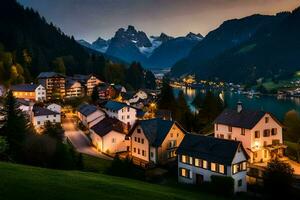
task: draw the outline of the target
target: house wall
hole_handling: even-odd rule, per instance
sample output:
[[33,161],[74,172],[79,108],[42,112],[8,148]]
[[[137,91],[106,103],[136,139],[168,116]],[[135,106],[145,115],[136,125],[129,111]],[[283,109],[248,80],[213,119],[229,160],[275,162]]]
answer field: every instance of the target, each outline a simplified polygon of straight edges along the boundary
[[92,143],[96,148],[98,151],[102,152],[102,137],[101,137],[92,130],[91,131],[90,137],[92,142]]
[[[163,142],[158,152],[159,152],[158,158],[159,162],[163,163],[176,159],[176,153],[175,153],[178,147],[182,141],[185,135],[183,131],[174,123],[166,137]],[[170,146],[173,141],[175,142],[175,146]]]
[[42,101],[46,100],[46,91],[45,87],[44,87],[41,85],[39,85],[35,90],[35,101]]
[[126,107],[122,108],[122,109],[118,111],[117,119],[118,119],[123,122],[123,123],[128,124],[131,126],[133,126],[133,125],[136,121],[137,120],[136,115],[136,109],[129,107]]
[[32,122],[35,127],[39,127],[44,126],[47,121],[50,121],[52,123],[61,123],[61,117],[58,113],[57,115],[53,115],[37,116],[33,116]]
[[103,119],[104,119],[105,115],[105,113],[99,110],[96,110],[95,112],[91,114],[86,117],[86,125],[89,127],[91,127]]
[[[149,143],[141,127],[138,125],[133,132],[131,136],[131,154],[132,156],[143,160],[149,162],[150,154],[149,149]],[[144,156],[142,155],[142,151],[146,151],[145,152]],[[141,132],[139,133],[137,132],[138,128]],[[153,152],[155,148],[152,148],[152,150]],[[152,160],[155,160],[153,157]],[[144,141],[142,144],[142,140]],[[136,141],[135,139],[136,137]]]
[[101,83],[103,83],[102,81],[98,79],[94,76],[91,76],[87,81],[86,83],[87,93],[88,96],[92,95],[93,89],[94,87]]
[[16,98],[23,99],[34,100],[35,102],[36,98],[35,93],[34,91],[30,92],[20,91],[13,91],[13,96]]
[[66,89],[66,98],[79,97],[83,96],[83,89],[80,83],[79,82],[75,82],[71,87]]

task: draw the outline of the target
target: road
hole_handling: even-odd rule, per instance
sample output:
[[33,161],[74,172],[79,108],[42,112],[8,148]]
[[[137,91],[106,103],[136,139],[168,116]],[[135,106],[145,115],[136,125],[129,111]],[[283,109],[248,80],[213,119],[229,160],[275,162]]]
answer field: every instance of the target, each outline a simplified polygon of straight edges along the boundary
[[65,136],[67,137],[74,147],[78,152],[92,156],[110,160],[112,160],[112,158],[105,155],[97,151],[95,147],[93,147],[89,139],[82,131],[77,128],[76,122],[71,116],[67,116],[67,117],[62,124],[63,129],[64,127],[65,132]]

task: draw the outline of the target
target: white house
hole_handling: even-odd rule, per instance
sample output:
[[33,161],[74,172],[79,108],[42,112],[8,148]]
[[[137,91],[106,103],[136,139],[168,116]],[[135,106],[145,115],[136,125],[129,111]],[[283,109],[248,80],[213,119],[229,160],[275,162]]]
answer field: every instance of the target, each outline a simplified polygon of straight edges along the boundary
[[103,152],[109,154],[116,154],[114,153],[129,151],[130,147],[130,140],[126,138],[125,127],[126,125],[122,122],[117,119],[107,117],[102,120],[93,126],[92,126],[90,130],[91,132],[90,137],[94,146],[96,147],[98,151]]
[[17,102],[19,110],[20,110],[25,113],[29,115],[30,115],[31,110],[32,111],[34,103],[31,101],[26,100],[22,99],[17,99]]
[[53,103],[49,105],[48,104],[47,109],[48,109],[58,113],[61,113],[61,106],[57,104]]
[[121,121],[129,126],[131,126],[136,122],[137,118],[137,110],[129,105],[128,105],[125,103],[114,101],[108,101],[104,106],[104,108],[103,108],[108,116],[112,118],[115,118]]
[[33,110],[32,121],[32,125],[33,123],[34,127],[39,128],[44,126],[46,122],[57,123],[61,123],[61,117],[60,113],[50,110],[46,108],[38,107],[34,107]]
[[77,115],[80,120],[83,124],[85,126],[89,128],[93,126],[103,119],[105,118],[105,113],[97,108],[96,106],[83,103],[77,109]]
[[284,155],[284,150],[286,147],[283,143],[282,127],[281,123],[277,120],[275,116],[270,113],[262,111],[256,111],[245,109],[242,106],[241,102],[239,102],[236,109],[226,109],[218,116],[214,122],[214,136],[218,138],[222,138],[232,140],[236,140],[241,141],[248,154],[250,157],[250,163],[262,162],[266,162],[275,157],[278,156],[280,157]]
[[246,175],[247,171],[247,162],[248,156],[240,141],[228,140],[194,134],[186,134],[183,140],[177,149],[178,161],[178,180],[180,183],[193,184],[201,184],[205,181],[210,183],[212,176],[223,176],[232,177],[234,181],[234,192],[243,192],[247,191]]
[[39,84],[21,84],[17,85],[14,85],[10,88],[14,96],[19,99],[23,99],[37,101],[42,101],[46,100],[46,91],[45,87]]

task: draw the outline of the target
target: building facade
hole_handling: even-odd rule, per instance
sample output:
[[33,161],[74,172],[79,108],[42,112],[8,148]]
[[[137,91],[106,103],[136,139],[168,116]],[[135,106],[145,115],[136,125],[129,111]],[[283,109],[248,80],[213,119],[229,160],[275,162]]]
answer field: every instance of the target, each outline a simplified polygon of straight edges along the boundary
[[96,106],[87,104],[81,104],[77,109],[77,115],[79,119],[82,123],[85,126],[89,128],[90,128],[99,122],[103,119],[105,118],[105,113],[97,108]]
[[61,117],[60,113],[55,112],[46,108],[39,107],[35,107],[32,111],[33,112],[32,119],[32,124],[33,124],[35,128],[40,128],[42,127],[48,122],[55,124],[56,123],[61,123]]
[[200,185],[204,182],[209,182],[212,180],[212,176],[223,176],[232,177],[234,184],[234,192],[246,192],[247,190],[246,176],[247,170],[247,162],[248,156],[240,141],[228,140],[193,134],[186,134],[177,151],[178,157],[178,180],[180,183],[193,184],[198,184]]
[[47,99],[62,99],[65,97],[66,93],[65,89],[66,79],[64,75],[58,73],[52,72],[43,72],[39,74],[38,79],[39,84],[43,85],[45,87],[46,91]]
[[250,157],[249,163],[266,162],[273,158],[277,156],[281,157],[284,156],[284,151],[286,147],[283,143],[282,126],[280,122],[270,113],[262,111],[254,111],[243,109],[241,103],[239,103],[236,110],[228,109],[224,110],[217,118],[214,123],[214,136],[218,138],[241,141],[248,154]]
[[83,88],[80,82],[78,81],[68,80],[66,84],[66,98],[71,98],[82,97],[84,94]]
[[130,132],[131,144],[131,156],[136,159],[142,163],[152,163],[157,164],[159,163],[164,164],[170,161],[174,161],[176,158],[176,152],[177,148],[183,139],[185,132],[179,124],[175,122],[154,118],[156,119],[142,120],[138,120]]
[[14,85],[10,88],[15,98],[20,99],[24,99],[34,101],[42,101],[46,100],[46,91],[44,87],[42,85],[38,84],[20,84],[18,85]]

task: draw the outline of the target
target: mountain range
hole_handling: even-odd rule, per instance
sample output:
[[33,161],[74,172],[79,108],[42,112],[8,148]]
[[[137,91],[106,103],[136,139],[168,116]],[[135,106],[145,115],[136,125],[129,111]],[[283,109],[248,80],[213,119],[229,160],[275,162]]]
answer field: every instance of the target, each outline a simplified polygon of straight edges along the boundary
[[180,60],[172,67],[170,75],[176,77],[188,74],[194,74],[200,79],[207,79],[228,81],[235,82],[248,82],[253,83],[258,80],[275,79],[284,79],[292,77],[300,68],[300,42],[299,38],[300,34],[300,7],[291,12],[282,12],[275,15],[254,15],[239,19],[225,21],[221,26],[207,34],[203,40],[193,47],[188,56]]
[[133,25],[129,25],[127,29],[121,28],[117,30],[114,36],[110,40],[105,40],[100,37],[95,41],[91,43],[89,43],[84,40],[78,40],[78,43],[86,47],[116,58],[123,60],[129,63],[136,61],[140,62],[144,67],[151,68],[165,68],[170,67],[176,63],[179,60],[187,56],[189,52],[197,43],[203,39],[203,36],[200,34],[189,33],[185,36],[175,38],[162,33],[158,36],[152,36],[148,37],[146,33],[142,31],[138,31]]

